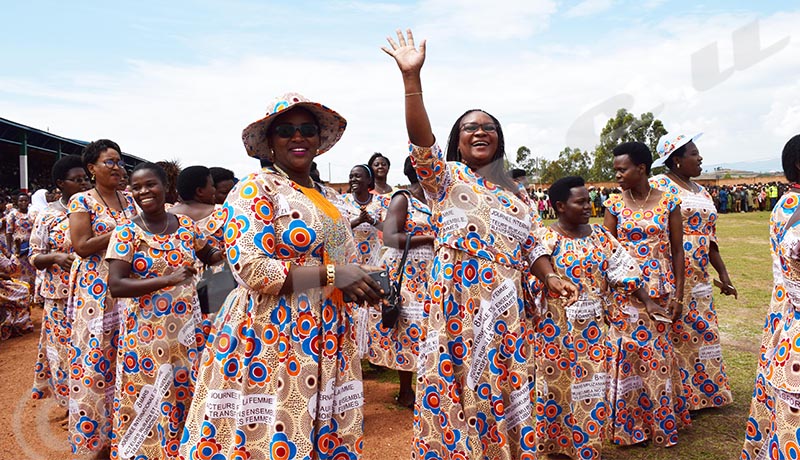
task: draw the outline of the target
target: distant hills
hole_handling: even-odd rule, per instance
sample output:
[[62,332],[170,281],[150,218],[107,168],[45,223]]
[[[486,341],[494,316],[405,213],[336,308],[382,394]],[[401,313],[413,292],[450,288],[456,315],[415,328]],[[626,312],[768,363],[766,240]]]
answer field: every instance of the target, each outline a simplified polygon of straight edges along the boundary
[[781,172],[782,168],[781,159],[777,157],[775,158],[761,160],[734,162],[729,162],[711,165],[703,165],[703,172],[707,174],[709,173],[713,173],[717,168],[725,170],[746,171],[758,173]]

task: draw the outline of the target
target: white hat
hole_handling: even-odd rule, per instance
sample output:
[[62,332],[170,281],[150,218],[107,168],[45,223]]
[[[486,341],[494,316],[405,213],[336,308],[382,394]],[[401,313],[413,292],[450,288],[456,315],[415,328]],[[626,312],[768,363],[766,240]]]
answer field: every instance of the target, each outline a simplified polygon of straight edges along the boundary
[[677,135],[667,134],[662,136],[659,140],[656,148],[657,152],[657,156],[652,163],[652,167],[656,167],[663,166],[669,156],[681,147],[701,137],[703,133],[702,132],[690,137],[689,137],[682,133]]

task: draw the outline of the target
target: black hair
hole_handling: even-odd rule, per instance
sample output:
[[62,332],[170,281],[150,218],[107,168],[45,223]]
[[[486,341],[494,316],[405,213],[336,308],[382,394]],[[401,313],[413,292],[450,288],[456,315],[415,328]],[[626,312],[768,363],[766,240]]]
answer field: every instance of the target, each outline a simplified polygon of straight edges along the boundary
[[798,169],[800,166],[800,134],[799,134],[792,137],[785,145],[782,152],[782,163],[784,174],[787,180],[791,182],[796,182],[800,181],[800,173]]
[[233,171],[220,167],[210,167],[209,170],[215,185],[219,183],[228,180],[232,180],[235,184],[236,180]]
[[168,179],[167,174],[163,167],[155,163],[147,162],[143,162],[136,165],[133,170],[131,176],[138,171],[143,170],[147,170],[151,171],[158,177],[162,184],[165,188],[165,192],[167,191],[166,188]]
[[561,202],[565,202],[570,198],[572,188],[584,186],[585,182],[583,178],[578,176],[566,176],[554,182],[549,188],[548,193],[553,209],[557,209],[556,203]]
[[498,138],[498,145],[494,156],[490,164],[485,172],[481,172],[482,176],[516,194],[519,188],[516,183],[512,181],[508,173],[505,169],[505,144],[503,131],[500,123],[492,114],[480,109],[470,109],[457,118],[450,131],[447,144],[446,157],[446,161],[453,161],[462,162],[461,153],[458,148],[462,119],[467,115],[474,112],[481,112],[490,117],[495,125]]
[[194,199],[198,188],[204,188],[211,174],[207,167],[199,165],[185,167],[178,176],[177,181],[177,190],[180,197],[186,201]]
[[309,175],[314,182],[320,183],[324,182],[321,179],[318,167],[315,161],[312,161],[311,166],[309,173]]
[[369,180],[370,180],[368,189],[373,190],[375,186],[375,184],[374,173],[370,165],[364,164],[358,164],[353,167],[354,168],[359,167],[367,171],[368,177],[369,175]]
[[515,168],[510,171],[511,178],[513,179],[517,179],[521,177],[526,177],[527,175],[527,171],[523,169],[519,168]]
[[418,183],[419,181],[415,168],[413,166],[412,161],[410,156],[408,156],[405,161],[403,170],[404,174],[407,178],[411,184]]
[[[677,149],[665,160],[664,165],[668,167],[671,171],[675,165],[675,158],[681,158],[684,156],[687,147],[689,143],[687,143]],[[691,140],[688,142],[692,142]]]
[[57,183],[57,181],[66,179],[69,171],[75,168],[80,168],[85,170],[82,158],[76,155],[67,155],[56,161],[51,170],[51,175],[53,183]]
[[646,174],[650,174],[653,161],[652,153],[647,145],[641,142],[633,141],[623,143],[615,147],[612,152],[615,157],[618,156],[627,155],[632,163],[637,166],[643,164],[646,166]]
[[102,153],[108,149],[113,149],[121,154],[122,152],[119,146],[116,142],[106,139],[100,139],[95,141],[94,141],[85,146],[82,152],[82,159],[84,167],[88,167],[88,165],[96,163]]
[[375,152],[369,159],[367,163],[370,167],[372,167],[373,161],[378,158],[382,158],[386,161],[387,165],[387,166],[391,167],[391,163],[389,159],[381,153],[379,152]]

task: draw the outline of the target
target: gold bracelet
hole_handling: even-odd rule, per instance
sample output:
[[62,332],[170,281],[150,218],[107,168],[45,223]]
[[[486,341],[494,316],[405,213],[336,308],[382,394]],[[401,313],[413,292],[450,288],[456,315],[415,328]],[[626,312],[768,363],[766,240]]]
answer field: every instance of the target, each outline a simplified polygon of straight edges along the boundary
[[424,93],[421,91],[417,92],[406,93],[405,96],[405,97],[409,97],[418,95],[422,95]]
[[558,274],[554,272],[552,272],[545,275],[545,281],[550,278],[556,278],[560,280],[563,278]]
[[335,284],[335,265],[329,263],[326,267],[326,285],[331,286]]

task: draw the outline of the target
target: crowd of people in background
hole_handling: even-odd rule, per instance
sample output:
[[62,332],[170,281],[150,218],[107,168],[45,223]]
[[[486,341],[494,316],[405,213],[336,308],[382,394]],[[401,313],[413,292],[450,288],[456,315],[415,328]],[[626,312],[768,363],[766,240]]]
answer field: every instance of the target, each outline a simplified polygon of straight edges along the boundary
[[294,92],[281,95],[241,134],[246,154],[260,160],[262,168],[240,179],[224,168],[143,162],[128,172],[117,143],[103,138],[87,145],[81,157],[65,156],[52,166],[54,190],[15,195],[1,222],[7,239],[0,239],[0,328],[3,338],[32,331],[31,303],[41,303],[44,313],[32,391],[33,399],[54,397],[65,410],[63,422],[74,454],[82,458],[148,459],[265,458],[361,459],[364,447],[362,362],[399,372],[398,406],[414,409],[411,458],[600,459],[607,444],[674,446],[697,411],[724,407],[733,401],[722,353],[713,286],[723,295],[739,296],[723,260],[716,232],[718,211],[773,210],[772,230],[777,289],[762,339],[762,353],[742,459],[791,448],[797,442],[798,354],[790,350],[798,341],[794,287],[800,283],[800,240],[795,217],[800,135],[784,148],[785,174],[792,183],[781,201],[781,184],[703,188],[695,179],[702,173],[698,135],[665,134],[654,153],[641,142],[624,142],[613,149],[613,165],[618,188],[593,187],[577,176],[564,177],[544,189],[526,183],[519,171],[507,171],[501,122],[484,110],[468,110],[456,119],[444,146],[436,141],[424,102],[420,73],[426,50],[400,31],[383,50],[394,59],[403,76],[406,129],[411,146],[402,170],[411,185],[394,188],[386,182],[392,162],[379,152],[351,168],[347,193],[338,193],[321,182],[313,160],[336,145],[348,125],[342,114]]

